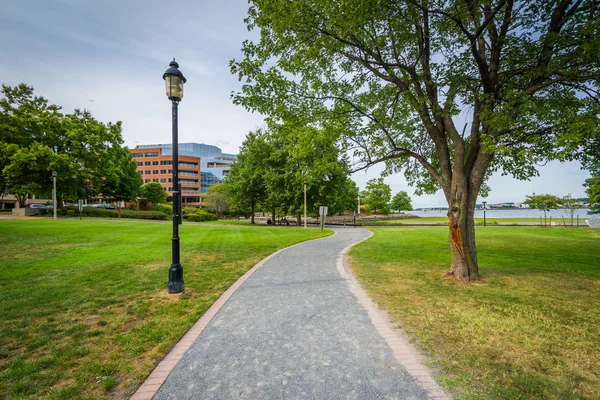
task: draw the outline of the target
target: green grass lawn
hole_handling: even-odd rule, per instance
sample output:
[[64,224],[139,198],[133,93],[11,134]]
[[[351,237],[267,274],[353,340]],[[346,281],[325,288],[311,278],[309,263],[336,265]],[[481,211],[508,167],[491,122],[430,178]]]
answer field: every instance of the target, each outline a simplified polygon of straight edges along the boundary
[[447,227],[389,227],[372,229],[375,236],[350,250],[352,267],[370,295],[431,356],[433,366],[440,370],[442,383],[456,392],[457,398],[480,399],[600,399],[600,230],[584,229],[548,229],[529,227],[476,228],[482,281],[465,285],[445,276],[450,264],[447,240]]
[[181,225],[181,260],[184,268],[185,292],[179,295],[167,295],[165,290],[171,261],[171,225],[163,223],[32,219],[26,220],[0,221],[0,398],[21,399],[123,398],[132,394],[176,342],[230,285],[261,259],[278,249],[301,241],[329,235],[316,229],[284,229],[280,227],[262,227],[258,228],[231,226],[215,227],[198,224]]

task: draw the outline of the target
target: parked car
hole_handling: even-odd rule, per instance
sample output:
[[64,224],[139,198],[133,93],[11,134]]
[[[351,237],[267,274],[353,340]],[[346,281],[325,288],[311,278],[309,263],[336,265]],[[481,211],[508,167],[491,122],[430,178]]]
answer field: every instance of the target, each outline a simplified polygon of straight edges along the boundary
[[28,208],[39,209],[45,209],[49,207],[43,204],[30,204],[29,203]]
[[111,209],[115,209],[115,207],[109,204],[98,204],[90,206],[96,208]]

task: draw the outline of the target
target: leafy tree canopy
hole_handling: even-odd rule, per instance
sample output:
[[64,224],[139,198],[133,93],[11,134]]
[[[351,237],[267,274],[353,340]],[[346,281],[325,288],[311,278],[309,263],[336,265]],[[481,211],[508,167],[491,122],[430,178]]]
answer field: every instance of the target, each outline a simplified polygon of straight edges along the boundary
[[588,196],[588,204],[592,214],[600,214],[600,176],[595,176],[585,181],[586,182],[585,186],[587,187],[586,192]]
[[546,218],[546,212],[552,209],[557,209],[561,204],[561,199],[554,195],[549,194],[535,195],[530,196],[526,196],[527,198],[524,204],[530,205],[530,208],[542,210],[544,213],[544,218]]
[[57,195],[60,199],[73,201],[82,198],[101,196],[118,200],[129,200],[134,199],[142,182],[136,171],[136,166],[128,149],[122,146],[121,122],[104,124],[94,119],[89,111],[76,110],[71,114],[61,114],[59,106],[53,105],[42,97],[34,95],[33,88],[23,84],[13,87],[2,85],[2,98],[0,104],[0,173],[5,192],[16,194],[22,206],[28,194],[34,194],[49,197],[52,190],[52,172],[57,171]]
[[391,209],[396,210],[411,211],[413,210],[412,205],[411,199],[406,191],[400,191],[394,195],[390,204]]
[[332,132],[332,139],[353,153],[353,168],[358,170],[383,161],[388,174],[402,172],[417,194],[435,192],[441,188],[448,203],[452,262],[451,273],[465,281],[479,277],[473,216],[478,195],[487,193],[486,179],[497,170],[524,180],[537,174],[536,164],[552,159],[589,161],[587,157],[598,144],[600,120],[599,82],[600,78],[600,20],[597,16],[597,0],[490,0],[461,1],[453,0],[413,0],[315,1],[251,0],[247,20],[248,28],[260,30],[260,41],[243,43],[243,59],[231,62],[231,69],[244,83],[242,91],[233,95],[234,102],[264,114],[274,123],[292,119]]
[[227,189],[221,184],[217,184],[208,188],[206,195],[204,197],[204,204],[208,210],[214,212],[218,219],[222,213],[228,210],[230,206],[228,199]]
[[167,201],[167,194],[162,186],[157,182],[150,182],[142,186],[141,191],[141,196],[144,200],[153,204],[154,208],[159,204]]
[[385,184],[382,178],[374,178],[367,182],[365,191],[363,193],[365,197],[365,201],[371,211],[377,213],[377,209],[386,213],[389,211],[389,203],[391,199],[391,190],[389,185]]
[[284,213],[298,216],[303,213],[304,201],[303,192],[305,180],[307,188],[307,205],[309,214],[315,214],[320,205],[327,205],[332,213],[338,213],[352,208],[357,194],[355,184],[348,177],[349,172],[347,161],[336,147],[328,132],[293,124],[278,125],[273,123],[269,130],[258,130],[249,134],[241,148],[237,161],[224,181],[232,200],[234,207],[254,207],[259,204],[269,210],[278,209]]

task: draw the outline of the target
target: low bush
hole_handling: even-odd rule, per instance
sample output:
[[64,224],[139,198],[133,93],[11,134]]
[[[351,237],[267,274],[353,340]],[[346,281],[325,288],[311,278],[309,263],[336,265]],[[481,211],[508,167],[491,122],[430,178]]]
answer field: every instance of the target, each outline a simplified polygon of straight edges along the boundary
[[187,214],[194,214],[200,211],[205,211],[197,207],[184,206],[182,211],[184,216]]
[[217,219],[216,215],[204,210],[198,210],[194,213],[184,214],[183,218],[189,221],[198,222],[212,221],[216,221]]
[[[164,213],[159,211],[138,211],[126,209],[121,209],[121,218],[160,220],[168,220],[168,216]],[[82,216],[89,217],[112,218],[118,218],[118,209],[104,209],[100,208],[84,207],[81,213]],[[69,206],[58,210],[57,214],[63,216],[67,216],[71,217],[75,216],[79,216],[79,212],[78,208]],[[39,215],[53,215],[53,210],[51,209],[40,209]]]
[[171,204],[157,204],[156,207],[156,211],[162,212],[167,215],[169,215],[169,216],[173,214],[173,208]]

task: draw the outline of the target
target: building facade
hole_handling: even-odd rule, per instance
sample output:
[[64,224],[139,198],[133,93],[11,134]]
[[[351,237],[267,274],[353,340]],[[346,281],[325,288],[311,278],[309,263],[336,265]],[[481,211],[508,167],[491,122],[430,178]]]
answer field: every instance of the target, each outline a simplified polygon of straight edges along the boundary
[[[179,156],[186,156],[200,158],[200,184],[201,182],[200,192],[205,194],[208,187],[218,183],[222,183],[223,179],[229,172],[231,164],[237,160],[237,155],[224,153],[218,146],[196,143],[178,143]],[[172,156],[172,144],[152,144],[148,145],[140,145],[136,148],[143,152],[153,150],[160,149],[163,155],[168,156]]]
[[[172,200],[172,194],[173,190],[172,181],[173,165],[171,153],[165,154],[161,147],[136,146],[136,148],[130,150],[137,165],[137,171],[145,184],[152,182],[156,182],[160,184],[167,193],[169,200]],[[179,181],[181,188],[182,202],[184,206],[201,206],[201,161],[199,157],[184,155],[179,155],[178,159],[179,163],[178,169]]]

